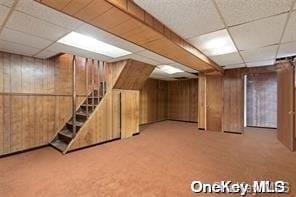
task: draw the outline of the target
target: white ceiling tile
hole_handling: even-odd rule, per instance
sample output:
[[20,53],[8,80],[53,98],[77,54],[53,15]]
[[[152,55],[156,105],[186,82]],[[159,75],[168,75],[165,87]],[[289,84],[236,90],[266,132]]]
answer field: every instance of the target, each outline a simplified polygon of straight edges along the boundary
[[236,53],[233,53],[222,55],[210,57],[211,59],[221,66],[228,65],[238,64],[243,63],[243,61],[240,56],[238,52],[234,52]]
[[18,54],[29,56],[31,56],[35,54],[40,50],[38,49],[27,46],[22,45],[7,41],[1,40],[0,41],[0,51],[3,51]]
[[285,42],[296,41],[296,32],[295,34],[296,30],[296,11],[294,11],[291,15],[285,32],[284,35],[282,42]]
[[45,50],[41,52],[36,55],[35,56],[35,57],[43,59],[46,59],[55,55],[59,53],[55,52],[54,52],[47,50]]
[[2,25],[5,20],[7,16],[7,14],[8,14],[10,9],[8,7],[2,6],[0,4],[0,27]]
[[257,19],[274,15],[289,11],[291,7],[294,0],[216,0],[216,2],[221,13],[226,23],[230,26],[239,24],[251,21]]
[[279,43],[284,26],[287,18],[287,14],[283,14],[269,18],[267,18],[249,23],[233,27],[229,29],[232,36],[239,50],[245,50],[253,48],[256,48]]
[[148,0],[134,0],[137,4],[155,17],[179,35],[184,38],[188,38],[199,35],[218,30],[224,28],[224,24],[220,18],[212,0],[188,0],[184,1],[178,0],[166,0],[162,1]]
[[230,53],[237,52],[237,50],[227,30],[223,29],[218,31],[202,35],[189,39],[188,41],[195,46],[205,54],[205,55],[210,56],[220,55]]
[[151,74],[150,77],[151,78],[163,80],[175,80],[172,75],[166,73],[157,68],[155,68]]
[[247,51],[242,51],[240,52],[246,62],[253,62],[257,61],[266,60],[274,59],[276,57],[276,53],[278,48],[278,45],[274,45],[270,46],[261,48],[246,50]]
[[0,35],[0,39],[17,43],[28,46],[40,49],[42,49],[46,47],[52,43],[51,41],[39,38],[40,37],[33,36],[17,31],[6,28],[4,28]]
[[247,67],[254,67],[263,66],[274,65],[275,61],[275,59],[271,59],[273,60],[267,60],[254,62],[250,62],[246,63]]
[[293,42],[289,43],[281,44],[279,50],[277,57],[278,58],[287,57],[296,55],[296,42]]
[[230,69],[241,68],[247,66],[244,64],[236,64],[232,65],[228,65],[223,67],[225,69]]
[[10,7],[12,7],[15,1],[13,0],[0,0],[0,4]]
[[175,62],[165,57],[159,55],[153,52],[146,50],[144,51],[142,51],[135,54],[148,58],[149,58],[156,61],[157,62],[159,62],[161,64],[168,64],[173,63]]
[[8,28],[16,30],[44,38],[54,41],[65,35],[65,34],[70,32],[70,30],[60,27],[44,21],[28,15],[22,13],[15,10],[9,19],[6,25]]
[[76,30],[74,31],[88,36],[90,36],[99,40],[118,47],[129,51],[132,52],[137,52],[145,50],[145,49],[132,43],[115,36],[114,35],[99,29],[93,26],[86,24],[84,24]]
[[73,47],[66,45],[58,43],[56,43],[52,45],[47,49],[50,51],[60,53],[67,53],[77,55],[82,57],[91,58],[99,60],[106,61],[110,59],[111,58],[100,54],[99,54],[84,50]]
[[30,15],[49,22],[60,26],[65,28],[72,29],[72,30],[78,28],[82,23],[82,22],[65,14],[62,13],[43,5],[32,0],[20,0],[17,5],[16,9]]

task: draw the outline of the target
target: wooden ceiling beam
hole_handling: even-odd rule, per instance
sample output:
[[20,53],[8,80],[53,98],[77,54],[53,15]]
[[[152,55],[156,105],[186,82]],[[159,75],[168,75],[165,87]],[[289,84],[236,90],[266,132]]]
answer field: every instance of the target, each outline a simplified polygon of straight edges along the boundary
[[131,0],[96,0],[88,1],[88,3],[81,3],[81,0],[65,0],[68,2],[57,0],[39,0],[38,2],[53,8],[57,10],[79,19],[87,23],[97,27],[144,48],[179,63],[201,72],[213,69],[218,72],[223,72],[222,68],[202,53],[196,48],[185,40],[176,34],[144,10],[137,5]]

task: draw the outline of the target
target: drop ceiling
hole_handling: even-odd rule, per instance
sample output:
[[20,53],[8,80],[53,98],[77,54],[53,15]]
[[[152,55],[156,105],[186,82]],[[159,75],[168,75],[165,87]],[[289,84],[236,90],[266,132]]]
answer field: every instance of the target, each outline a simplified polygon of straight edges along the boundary
[[[296,0],[188,0],[184,1],[176,0],[144,0],[134,0],[138,5],[158,19],[172,30],[205,53],[214,61],[225,68],[251,67],[258,66],[269,65],[274,63],[276,58],[291,56],[296,54]],[[235,47],[235,51],[226,52],[223,54],[210,54],[207,49],[203,49],[203,41],[206,41],[211,36],[219,34],[224,31],[227,32]]]
[[[85,23],[40,4],[32,0],[0,0],[0,51],[8,52],[41,58],[47,58],[55,55],[59,53],[69,53],[81,56],[112,62],[124,59],[130,58],[157,66],[166,64],[184,70],[185,72],[174,75],[168,75],[162,72],[153,72],[151,76],[153,78],[168,80],[174,80],[174,77],[183,77],[194,78],[197,76],[189,73],[189,72],[196,73],[196,71],[145,49]],[[132,54],[118,58],[113,58],[73,47],[58,43],[56,41],[73,31],[93,37],[99,40],[126,50],[132,52]]]

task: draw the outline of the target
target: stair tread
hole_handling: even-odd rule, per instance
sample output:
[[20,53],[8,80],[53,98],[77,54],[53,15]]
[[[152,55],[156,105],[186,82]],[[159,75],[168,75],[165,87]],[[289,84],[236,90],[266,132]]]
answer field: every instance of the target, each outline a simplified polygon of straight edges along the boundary
[[[84,123],[76,120],[75,122],[76,126],[81,127]],[[73,125],[73,121],[69,121],[69,122],[66,123],[72,125]]]
[[91,104],[86,105],[88,104],[82,104],[81,106],[85,107],[89,106],[88,107],[96,106],[96,104],[93,105]]
[[58,133],[64,136],[68,137],[72,139],[74,135],[73,134],[70,130],[66,129],[62,130]]
[[87,116],[87,113],[85,112],[76,112],[76,115]]
[[50,144],[62,152],[67,148],[67,144],[59,139],[55,139],[55,140],[50,143]]

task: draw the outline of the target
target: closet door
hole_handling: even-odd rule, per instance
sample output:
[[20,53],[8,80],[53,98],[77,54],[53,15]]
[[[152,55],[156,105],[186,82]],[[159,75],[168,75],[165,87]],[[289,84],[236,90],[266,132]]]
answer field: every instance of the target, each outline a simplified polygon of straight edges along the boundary
[[278,132],[277,136],[280,141],[291,150],[295,149],[294,148],[294,137],[295,139],[294,132],[295,128],[294,121],[295,108],[294,103],[294,71],[294,67],[293,67],[288,63],[282,63],[279,70],[278,71]]
[[223,107],[223,76],[221,75],[208,75],[206,78],[206,130],[211,131],[216,131],[220,132],[222,131]]

